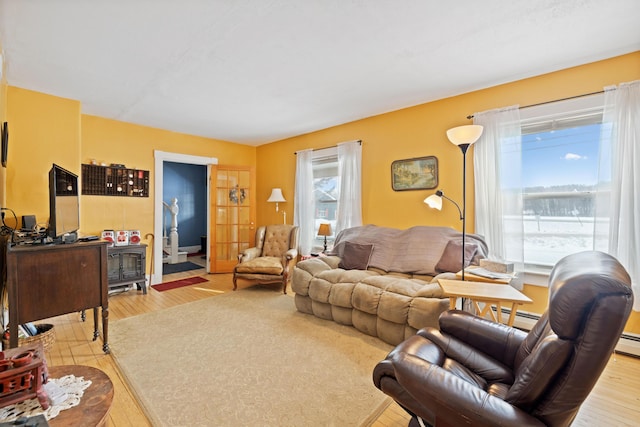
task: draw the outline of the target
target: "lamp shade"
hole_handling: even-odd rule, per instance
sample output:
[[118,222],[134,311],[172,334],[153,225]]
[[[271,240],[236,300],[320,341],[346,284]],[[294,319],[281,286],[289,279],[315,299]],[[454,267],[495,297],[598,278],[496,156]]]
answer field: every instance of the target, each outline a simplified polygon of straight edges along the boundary
[[331,227],[329,223],[323,223],[321,224],[320,224],[317,235],[320,236],[329,236],[333,233],[331,231]]
[[433,194],[424,199],[424,203],[428,205],[429,207],[434,209],[441,210],[442,208],[442,197],[437,194]]
[[450,141],[454,144],[459,146],[461,145],[468,144],[470,145],[474,143],[479,139],[482,134],[483,130],[483,126],[477,125],[464,125],[447,130],[447,136]]
[[268,202],[286,202],[286,201],[283,196],[281,188],[273,188],[270,196],[267,201]]

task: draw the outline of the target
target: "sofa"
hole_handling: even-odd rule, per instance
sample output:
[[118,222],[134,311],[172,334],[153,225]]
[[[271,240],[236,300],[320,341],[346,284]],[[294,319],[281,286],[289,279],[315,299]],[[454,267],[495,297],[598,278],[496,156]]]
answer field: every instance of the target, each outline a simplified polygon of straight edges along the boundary
[[[298,311],[353,327],[366,334],[377,337],[390,344],[396,345],[426,326],[437,327],[439,315],[449,308],[449,300],[443,296],[442,291],[437,282],[438,278],[453,278],[462,266],[461,233],[450,227],[418,226],[403,230],[373,225],[365,225],[341,231],[336,238],[333,250],[328,254],[299,261],[293,271],[291,286],[295,296],[295,305]],[[465,265],[474,264],[487,255],[488,249],[482,237],[468,233],[465,244]]]

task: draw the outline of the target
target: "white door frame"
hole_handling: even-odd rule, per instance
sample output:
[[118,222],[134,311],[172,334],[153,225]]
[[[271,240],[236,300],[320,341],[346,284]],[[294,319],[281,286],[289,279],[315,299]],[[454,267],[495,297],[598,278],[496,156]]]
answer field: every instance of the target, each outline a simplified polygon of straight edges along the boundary
[[[198,156],[154,150],[155,165],[154,190],[154,232],[153,251],[154,255],[153,260],[153,275],[150,279],[150,284],[162,283],[162,264],[163,252],[162,245],[164,208],[163,207],[163,163],[166,161],[207,166],[207,228],[206,235],[210,236],[210,195],[211,173],[211,165],[218,165],[218,159],[213,157],[208,157]],[[207,245],[206,252],[206,271],[210,273],[209,264],[209,255],[210,257],[209,245]]]

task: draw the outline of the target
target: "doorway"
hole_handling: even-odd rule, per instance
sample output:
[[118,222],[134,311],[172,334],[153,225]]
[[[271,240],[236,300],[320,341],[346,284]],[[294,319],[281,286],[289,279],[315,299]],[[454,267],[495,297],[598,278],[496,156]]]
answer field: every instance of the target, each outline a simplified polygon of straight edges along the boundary
[[[163,249],[162,244],[164,211],[163,207],[164,173],[164,162],[172,162],[207,166],[207,236],[211,234],[210,225],[209,227],[211,217],[210,208],[211,203],[210,198],[211,166],[218,164],[218,158],[197,156],[154,150],[155,165],[154,188],[154,230],[153,253],[153,273],[150,279],[152,284],[162,283],[162,259]],[[206,259],[210,260],[210,252],[207,246],[206,255]],[[208,266],[206,272],[210,272]]]

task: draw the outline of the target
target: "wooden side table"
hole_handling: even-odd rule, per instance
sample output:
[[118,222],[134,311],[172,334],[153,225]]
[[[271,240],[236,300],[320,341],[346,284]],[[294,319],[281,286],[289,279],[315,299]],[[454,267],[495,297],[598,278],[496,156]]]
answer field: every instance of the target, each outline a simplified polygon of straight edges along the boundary
[[60,378],[66,375],[73,375],[77,377],[84,377],[85,380],[90,380],[92,383],[84,392],[79,404],[72,408],[61,411],[58,416],[48,421],[51,427],[69,427],[81,425],[89,427],[98,426],[106,426],[109,412],[112,405],[114,392],[112,382],[106,374],[99,369],[88,366],[76,365],[64,365],[60,366],[53,366],[48,368],[50,378]]
[[[501,285],[493,283],[480,282],[443,279],[437,280],[443,290],[444,294],[450,298],[450,309],[454,309],[458,297],[470,299],[480,317],[485,317],[488,313],[493,321],[502,323],[502,303],[511,303],[511,312],[507,324],[513,326],[518,306],[527,303],[532,303],[531,299],[514,288],[508,285]],[[497,316],[492,309],[495,304]],[[480,308],[479,303],[483,303],[484,307]]]

